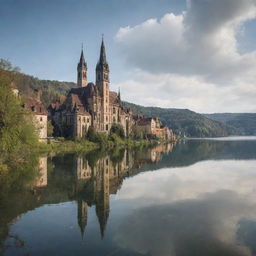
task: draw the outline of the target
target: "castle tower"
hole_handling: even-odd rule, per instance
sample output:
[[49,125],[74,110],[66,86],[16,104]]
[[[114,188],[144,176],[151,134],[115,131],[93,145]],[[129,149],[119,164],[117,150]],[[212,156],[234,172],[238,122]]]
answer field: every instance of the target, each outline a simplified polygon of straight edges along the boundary
[[86,64],[83,52],[83,48],[81,52],[80,60],[77,66],[77,83],[78,87],[85,87],[87,84],[87,64]]
[[109,66],[106,59],[105,47],[103,37],[100,52],[100,57],[96,67],[96,85],[99,90],[101,98],[102,96],[101,113],[101,131],[109,131],[110,129],[109,125],[110,121],[109,98]]

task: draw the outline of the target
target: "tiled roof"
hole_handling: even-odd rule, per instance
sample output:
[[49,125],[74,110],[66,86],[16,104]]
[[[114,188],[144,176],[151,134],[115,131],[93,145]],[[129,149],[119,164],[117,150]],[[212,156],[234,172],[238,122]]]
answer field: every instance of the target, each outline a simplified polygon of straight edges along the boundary
[[38,115],[47,115],[48,113],[46,109],[40,100],[35,98],[33,98],[29,97],[25,99],[24,108],[24,109],[29,110],[33,112]]

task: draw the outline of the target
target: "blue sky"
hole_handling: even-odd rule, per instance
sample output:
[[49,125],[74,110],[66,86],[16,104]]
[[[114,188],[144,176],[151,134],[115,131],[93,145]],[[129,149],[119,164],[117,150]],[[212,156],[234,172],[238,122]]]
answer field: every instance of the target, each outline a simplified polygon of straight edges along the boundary
[[0,58],[8,59],[15,65],[20,67],[22,72],[44,79],[68,81],[76,81],[76,67],[80,54],[82,41],[89,70],[89,80],[94,81],[94,70],[98,59],[102,33],[104,33],[108,61],[110,65],[111,75],[111,88],[115,90],[120,86],[123,99],[144,105],[151,106],[182,108],[187,108],[200,112],[256,112],[255,98],[256,92],[256,0],[117,0],[0,0]]
[[154,17],[158,18],[165,14],[167,9],[177,13],[182,11],[185,7],[185,1],[177,0],[171,1],[163,0],[73,0],[0,0],[0,32],[2,39],[0,49],[0,57],[9,59],[14,64],[20,67],[23,72],[45,79],[52,79],[68,81],[76,81],[76,65],[80,55],[82,41],[85,47],[85,53],[89,68],[89,76],[92,81],[94,80],[94,71],[98,56],[102,33],[104,33],[108,58],[112,73],[112,77],[113,81],[121,79],[119,75],[122,70],[120,66],[122,62],[118,53],[115,49],[114,37],[120,27],[130,25],[132,26],[142,22],[150,17]]

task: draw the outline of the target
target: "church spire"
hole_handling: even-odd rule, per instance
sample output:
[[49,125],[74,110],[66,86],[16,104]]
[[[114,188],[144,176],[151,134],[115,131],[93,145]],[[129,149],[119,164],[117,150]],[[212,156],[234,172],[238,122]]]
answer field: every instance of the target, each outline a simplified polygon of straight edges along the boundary
[[79,67],[83,67],[81,66],[87,67],[87,63],[85,61],[83,50],[83,43],[82,45],[81,54],[79,63],[78,64]]
[[78,87],[85,87],[87,84],[87,63],[85,61],[83,50],[83,44],[82,46],[81,53],[79,62],[77,66],[77,83]]
[[104,39],[102,36],[102,41],[100,51],[100,55],[99,60],[97,64],[96,70],[102,70],[109,71],[109,67],[107,61],[105,48]]
[[100,58],[99,62],[103,64],[107,64],[106,56],[105,49],[104,41],[104,37],[102,37],[102,40],[100,52]]

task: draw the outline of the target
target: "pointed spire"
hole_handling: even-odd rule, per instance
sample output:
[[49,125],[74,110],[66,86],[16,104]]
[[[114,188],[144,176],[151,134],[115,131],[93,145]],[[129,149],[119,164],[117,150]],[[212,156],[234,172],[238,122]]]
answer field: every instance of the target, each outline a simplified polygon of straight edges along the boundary
[[104,35],[102,35],[102,40],[100,54],[100,58],[99,62],[103,64],[107,64],[106,55],[105,50],[104,39]]
[[87,67],[87,65],[85,61],[83,50],[83,42],[82,44],[81,53],[80,60],[78,64],[78,66],[82,67],[81,66]]
[[104,35],[102,35],[102,40],[101,44],[100,53],[99,61],[98,61],[96,69],[99,70],[99,69],[102,70],[103,68],[107,70],[109,70],[109,67],[107,61],[105,48],[104,39]]

